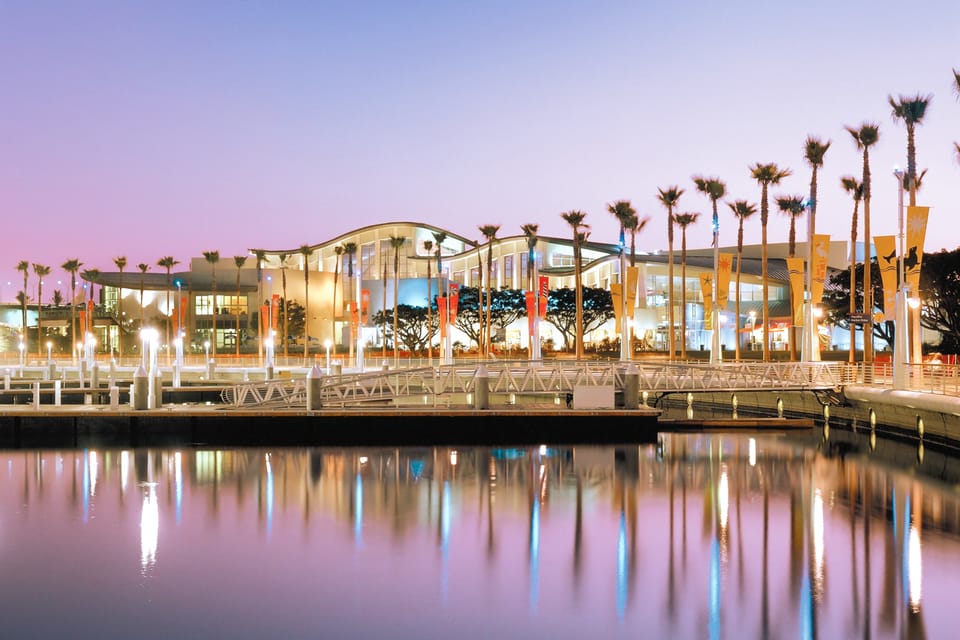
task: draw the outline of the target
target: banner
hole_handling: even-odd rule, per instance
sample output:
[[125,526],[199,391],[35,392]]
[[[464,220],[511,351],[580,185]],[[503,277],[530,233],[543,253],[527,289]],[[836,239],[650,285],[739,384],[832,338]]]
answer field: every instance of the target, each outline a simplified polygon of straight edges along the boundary
[[813,304],[817,305],[821,303],[826,274],[827,261],[829,252],[830,234],[814,234],[812,265],[812,290],[811,295]]
[[873,240],[880,272],[883,291],[884,320],[895,321],[895,313],[897,280],[896,237],[892,236],[874,236]]
[[911,297],[919,297],[919,282],[923,250],[929,207],[911,206],[907,208],[906,255],[903,262],[905,281],[909,286]]
[[185,336],[186,315],[188,303],[188,296],[181,296],[180,300],[180,304],[178,313],[179,317],[179,327]]
[[549,278],[546,276],[539,276],[539,289],[538,291],[539,295],[538,300],[539,308],[538,310],[540,319],[544,319],[546,315],[549,290]]
[[805,276],[804,263],[804,259],[795,257],[792,258],[788,257],[786,263],[788,271],[791,290],[791,296],[793,320],[793,325],[800,327],[804,326],[803,310],[804,294],[804,280]]
[[440,326],[440,337],[446,339],[447,321],[448,317],[447,308],[447,297],[444,295],[438,295],[436,299]]
[[270,311],[270,307],[265,304],[261,306],[261,322],[264,329],[265,339],[269,339],[271,330],[269,327]]
[[273,294],[271,303],[272,307],[271,320],[270,328],[275,331],[276,331],[278,325],[280,308],[280,294]]
[[712,330],[713,294],[713,274],[709,272],[700,272],[700,282],[703,301],[704,325],[704,330]]
[[[459,285],[456,283],[450,283],[449,285],[450,293],[448,303],[448,308],[449,316],[448,320],[451,325],[455,324],[458,312],[459,290]],[[478,292],[478,300],[479,298],[479,290]]]
[[370,300],[370,289],[361,289],[361,322],[365,325],[368,321],[369,316]]
[[720,253],[718,258],[717,287],[717,296],[716,304],[721,309],[726,309],[728,303],[733,254]]
[[639,268],[635,266],[628,266],[626,270],[626,284],[627,304],[628,312],[637,308],[637,289],[639,277]]
[[80,334],[85,336],[88,331],[87,326],[87,315],[85,309],[80,309],[78,312],[79,318],[80,330]]
[[360,317],[357,303],[354,301],[349,302],[349,307],[351,330],[354,336],[356,335],[358,330]]
[[613,309],[615,316],[615,331],[620,334],[621,328],[622,302],[621,285],[618,283],[610,283],[610,290]]
[[528,326],[528,335],[533,336],[534,334],[534,325],[536,310],[536,298],[534,292],[530,291],[525,291],[525,298]]

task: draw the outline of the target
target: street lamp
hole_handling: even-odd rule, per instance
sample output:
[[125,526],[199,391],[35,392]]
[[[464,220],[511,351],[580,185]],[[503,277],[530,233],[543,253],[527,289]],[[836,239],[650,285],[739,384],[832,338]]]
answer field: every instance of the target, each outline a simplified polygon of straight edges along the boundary
[[204,344],[206,360],[207,361],[209,362],[210,346],[210,341],[208,340],[203,343]]
[[907,385],[907,365],[909,359],[907,303],[908,289],[904,276],[904,197],[904,171],[898,167],[894,167],[893,174],[898,184],[898,250],[899,256],[897,268],[897,286],[895,302],[893,373],[893,385],[895,389],[905,389]]
[[52,358],[52,342],[47,340],[46,344],[48,355],[48,361],[47,359],[48,364],[51,362]]
[[182,292],[182,282],[179,278],[174,281],[177,288],[177,303],[176,305],[178,320],[177,324],[178,328],[178,335],[184,335],[183,326]]
[[332,341],[329,338],[324,341],[324,345],[326,349],[326,368],[329,373],[330,367],[330,349],[332,345]]

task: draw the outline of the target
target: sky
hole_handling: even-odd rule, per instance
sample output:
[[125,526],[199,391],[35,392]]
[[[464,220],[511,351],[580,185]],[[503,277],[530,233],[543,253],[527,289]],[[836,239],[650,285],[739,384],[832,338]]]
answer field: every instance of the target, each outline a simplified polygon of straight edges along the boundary
[[[523,223],[538,223],[541,235],[570,236],[562,211],[585,210],[593,241],[617,242],[618,226],[605,205],[624,198],[651,221],[637,239],[637,250],[665,250],[667,218],[656,189],[676,185],[686,190],[679,209],[704,214],[687,232],[690,249],[710,245],[710,201],[693,189],[693,175],[717,176],[727,183],[728,199],[759,201],[760,189],[749,177],[750,164],[774,162],[794,173],[770,194],[807,194],[811,173],[801,157],[808,134],[833,141],[820,176],[817,231],[848,240],[853,202],[839,187],[840,175],[861,175],[862,159],[844,127],[879,122],[880,140],[870,153],[874,179],[871,224],[873,234],[897,233],[897,185],[891,170],[906,163],[906,130],[891,118],[888,95],[933,95],[926,119],[917,132],[918,167],[929,169],[917,203],[931,205],[926,251],[960,245],[960,168],[952,151],[960,136],[960,103],[952,90],[953,68],[960,68],[960,4],[954,0],[808,0],[802,3],[680,0],[664,3],[591,0],[391,1],[144,2],[0,0],[0,210],[0,299],[11,301],[23,283],[15,267],[21,259],[53,266],[50,280],[70,281],[59,265],[71,258],[104,271],[114,271],[113,258],[125,254],[131,266],[170,255],[184,263],[210,249],[227,259],[255,247],[278,250],[319,243],[363,225],[394,221],[424,222],[480,240],[479,225],[500,224],[499,237],[518,234]],[[736,218],[721,204],[720,245],[736,245]],[[769,242],[787,241],[787,217],[771,211]],[[745,229],[745,243],[760,243],[759,215]]]

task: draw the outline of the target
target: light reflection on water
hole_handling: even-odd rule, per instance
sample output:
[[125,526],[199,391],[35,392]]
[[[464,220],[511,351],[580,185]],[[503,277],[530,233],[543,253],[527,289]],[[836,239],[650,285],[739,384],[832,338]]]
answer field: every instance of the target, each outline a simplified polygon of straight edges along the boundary
[[916,476],[911,468],[892,474],[888,463],[869,461],[868,445],[844,447],[842,455],[823,447],[821,433],[809,432],[793,436],[729,435],[662,435],[657,445],[590,447],[358,449],[7,451],[0,493],[0,601],[5,637],[144,638],[188,637],[489,638],[673,637],[677,638],[810,637],[946,637],[953,634],[954,578],[960,568],[960,510],[956,493]]

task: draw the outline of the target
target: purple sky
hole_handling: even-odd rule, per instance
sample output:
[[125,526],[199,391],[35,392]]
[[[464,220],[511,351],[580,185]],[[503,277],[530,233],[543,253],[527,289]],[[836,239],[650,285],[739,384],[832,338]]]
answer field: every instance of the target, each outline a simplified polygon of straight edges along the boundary
[[[905,131],[889,117],[888,94],[934,94],[927,120],[917,133],[918,166],[930,169],[919,201],[933,206],[926,250],[953,249],[960,243],[960,170],[950,151],[960,137],[960,105],[951,91],[952,67],[960,67],[956,43],[960,4],[954,1],[761,3],[680,0],[670,3],[604,2],[175,2],[158,3],[9,1],[0,6],[0,199],[5,221],[0,243],[0,296],[9,301],[22,284],[14,265],[22,259],[54,266],[51,281],[66,278],[59,265],[76,256],[87,266],[113,271],[112,257],[124,254],[131,265],[171,255],[183,262],[213,248],[228,258],[254,246],[285,249],[320,242],[361,225],[397,220],[424,221],[479,239],[478,224],[502,224],[500,236],[518,234],[522,223],[537,222],[543,235],[570,235],[561,211],[584,209],[594,240],[616,242],[617,227],[605,204],[625,197],[652,220],[637,246],[648,251],[666,247],[665,213],[655,200],[656,188],[677,184],[686,189],[680,209],[705,213],[687,235],[691,249],[709,244],[709,201],[692,190],[692,174],[716,175],[727,182],[730,199],[760,199],[747,167],[754,162],[775,162],[796,172],[776,193],[806,193],[810,175],[801,158],[803,139],[811,133],[833,140],[821,178],[818,230],[848,239],[852,203],[839,187],[839,176],[860,173],[861,159],[843,126],[879,121],[882,135],[871,156],[874,175],[873,233],[896,233],[896,185],[890,169],[905,164]],[[726,208],[721,212],[721,245],[736,244],[735,220]],[[786,217],[771,215],[770,242],[786,241]],[[746,229],[746,242],[760,242],[758,218]]]

